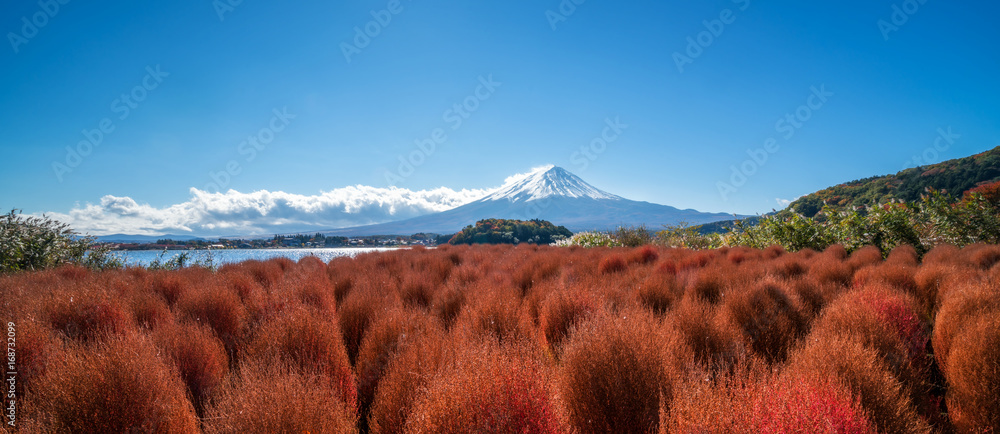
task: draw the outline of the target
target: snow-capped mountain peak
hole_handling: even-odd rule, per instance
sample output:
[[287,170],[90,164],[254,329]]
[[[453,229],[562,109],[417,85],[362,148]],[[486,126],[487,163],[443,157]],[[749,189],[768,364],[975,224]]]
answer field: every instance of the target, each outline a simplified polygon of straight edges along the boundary
[[480,200],[482,202],[504,200],[514,202],[522,202],[542,199],[552,196],[575,198],[586,198],[604,200],[621,200],[622,198],[595,188],[575,175],[559,167],[549,165],[533,169],[527,173],[513,176],[508,178],[503,186],[493,193]]

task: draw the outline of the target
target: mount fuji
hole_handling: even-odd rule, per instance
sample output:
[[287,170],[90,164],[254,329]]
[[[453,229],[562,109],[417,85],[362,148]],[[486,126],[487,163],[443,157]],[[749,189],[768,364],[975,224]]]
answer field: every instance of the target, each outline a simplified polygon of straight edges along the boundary
[[575,232],[590,230],[605,230],[623,226],[645,225],[651,229],[657,229],[666,224],[686,223],[694,225],[732,219],[733,215],[722,213],[707,213],[646,202],[630,200],[601,190],[587,183],[579,177],[560,167],[546,166],[526,174],[509,178],[503,186],[479,200],[445,211],[394,222],[325,231],[320,231],[326,235],[345,236],[394,235],[421,233],[448,234],[458,232],[466,226],[487,218],[499,218],[524,220],[540,219],[564,226]]

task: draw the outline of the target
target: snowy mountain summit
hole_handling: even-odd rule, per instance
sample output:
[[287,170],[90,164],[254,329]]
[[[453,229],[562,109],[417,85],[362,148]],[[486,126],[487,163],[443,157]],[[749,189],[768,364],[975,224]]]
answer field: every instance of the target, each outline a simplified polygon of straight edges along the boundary
[[496,191],[476,202],[505,201],[517,203],[538,200],[554,196],[570,198],[587,198],[601,200],[624,200],[621,197],[605,192],[590,185],[577,176],[557,166],[549,165],[534,169],[528,173],[514,176],[507,178],[505,184]]
[[495,218],[524,220],[539,219],[565,226],[572,231],[608,230],[623,226],[644,226],[655,229],[665,225],[685,222],[693,225],[729,219],[731,215],[723,213],[706,213],[691,209],[680,209],[670,206],[632,200],[600,190],[562,168],[550,165],[536,168],[527,173],[509,176],[502,186],[485,197],[449,210],[399,221],[361,227],[339,229],[325,233],[329,235],[352,236],[425,233],[451,234],[482,219]]

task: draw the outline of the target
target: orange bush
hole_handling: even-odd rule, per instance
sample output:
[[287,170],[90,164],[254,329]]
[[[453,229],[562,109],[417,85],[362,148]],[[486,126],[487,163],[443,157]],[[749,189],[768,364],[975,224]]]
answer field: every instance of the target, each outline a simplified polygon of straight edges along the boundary
[[891,365],[874,349],[867,346],[851,335],[833,333],[807,337],[804,346],[795,350],[789,357],[786,375],[802,379],[843,384],[859,402],[878,432],[930,433],[931,428],[918,413],[903,384],[893,375]]
[[603,274],[607,274],[618,273],[626,270],[628,266],[627,260],[619,255],[610,255],[601,260],[599,267],[599,271]]
[[592,313],[597,309],[596,301],[587,293],[560,290],[551,291],[542,303],[540,315],[540,327],[542,336],[544,336],[546,345],[554,352],[558,353],[564,340],[569,333],[572,327]]
[[430,380],[436,373],[445,360],[444,351],[445,338],[440,330],[432,330],[408,342],[403,342],[396,356],[392,358],[377,386],[368,421],[369,430],[373,433],[402,433],[422,390],[425,390]]
[[179,374],[185,385],[198,413],[202,415],[206,401],[220,385],[228,372],[229,361],[223,344],[208,327],[191,323],[182,323],[162,327],[155,333],[155,340]]
[[575,326],[564,348],[557,380],[568,418],[574,429],[582,433],[601,432],[648,432],[658,428],[660,407],[668,402],[672,395],[671,378],[676,374],[674,366],[666,366],[663,354],[665,345],[680,345],[676,333],[665,334],[659,320],[643,310],[635,309],[621,314],[599,313]]
[[236,375],[222,387],[207,409],[204,425],[204,433],[238,433],[271,432],[301,433],[310,432],[348,433],[357,432],[355,417],[346,410],[336,390],[325,386],[322,378],[315,373],[303,372],[280,363],[267,361],[244,364]]
[[234,290],[213,280],[210,284],[206,284],[186,292],[177,301],[177,309],[178,315],[198,323],[204,324],[210,327],[222,341],[230,352],[234,351],[237,341],[241,339],[245,330],[246,310],[239,297]]
[[184,386],[176,372],[158,356],[151,342],[140,336],[124,334],[111,337],[93,347],[73,345],[51,359],[45,376],[41,378],[24,408],[29,409],[29,422],[24,427],[27,431],[78,432],[148,432],[195,433],[197,429],[197,421],[193,407],[186,397]]
[[343,339],[349,360],[354,366],[363,339],[367,330],[378,315],[382,314],[388,308],[388,303],[374,289],[366,288],[359,288],[352,291],[338,308],[336,317],[341,331],[343,335]]
[[321,374],[328,378],[328,387],[335,390],[344,404],[349,414],[355,415],[357,406],[357,388],[354,372],[348,359],[341,334],[336,322],[319,316],[303,308],[287,310],[259,328],[256,335],[247,345],[245,360],[249,363],[279,362],[298,369],[305,374]]
[[981,315],[970,321],[955,339],[945,374],[948,381],[947,399],[950,418],[958,432],[1000,432],[1000,372],[1000,313]]
[[367,422],[369,410],[375,397],[375,392],[389,364],[396,356],[399,349],[426,333],[430,333],[439,325],[430,317],[424,313],[400,307],[397,307],[376,319],[366,334],[361,344],[356,366],[358,382],[358,399],[361,419],[363,423]]
[[666,314],[680,299],[683,296],[684,290],[683,286],[674,277],[667,273],[658,272],[646,278],[636,289],[636,293],[639,303],[658,314]]
[[126,314],[119,302],[101,293],[97,289],[87,288],[84,291],[65,295],[55,300],[47,306],[48,314],[48,321],[51,327],[71,339],[90,341],[106,334],[112,334],[125,331],[130,325],[130,315]]
[[426,389],[414,404],[412,416],[408,419],[405,432],[414,433],[517,432],[524,433],[564,433],[547,381],[547,368],[533,351],[531,346],[512,342],[501,344],[488,340],[463,342],[453,361],[439,370],[429,382]]
[[808,324],[797,302],[789,295],[789,291],[776,282],[764,282],[753,288],[734,294],[728,298],[725,304],[726,311],[733,327],[737,328],[749,347],[757,355],[771,362],[782,362],[791,346],[806,332]]
[[733,329],[732,325],[720,320],[714,307],[696,300],[684,299],[674,310],[667,320],[677,331],[680,337],[691,349],[693,353],[693,362],[701,368],[711,371],[722,371],[730,369],[736,361],[746,357],[746,349],[743,344],[738,331]]

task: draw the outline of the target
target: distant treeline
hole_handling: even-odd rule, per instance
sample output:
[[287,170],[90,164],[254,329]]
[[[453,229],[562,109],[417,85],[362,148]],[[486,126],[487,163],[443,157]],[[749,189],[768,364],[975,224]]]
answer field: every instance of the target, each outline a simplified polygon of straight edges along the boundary
[[518,244],[522,243],[539,244],[549,244],[572,236],[572,232],[562,226],[556,226],[550,222],[536,219],[527,221],[503,219],[488,219],[479,221],[474,225],[468,226],[453,236],[449,242],[453,244]]

